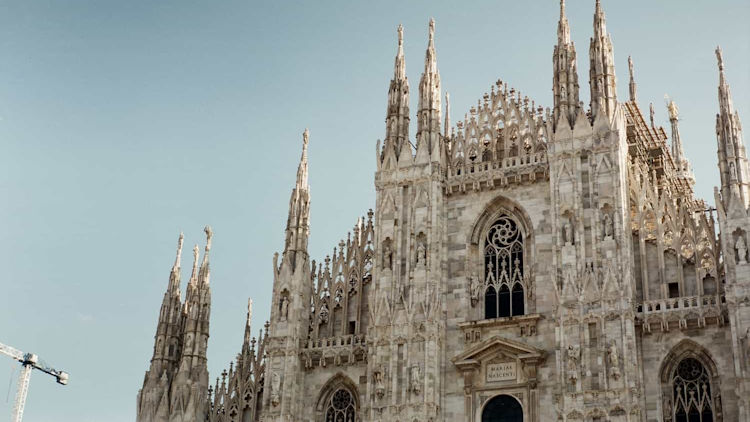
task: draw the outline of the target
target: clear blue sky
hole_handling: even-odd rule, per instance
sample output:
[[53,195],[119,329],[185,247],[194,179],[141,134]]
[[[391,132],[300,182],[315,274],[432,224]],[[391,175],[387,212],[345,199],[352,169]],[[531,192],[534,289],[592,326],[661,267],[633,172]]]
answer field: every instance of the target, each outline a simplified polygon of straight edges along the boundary
[[[44,374],[33,374],[25,421],[134,421],[137,395],[149,362],[158,313],[180,230],[185,231],[186,249],[204,244],[203,225],[213,225],[212,274],[213,303],[209,360],[212,379],[235,356],[241,344],[247,296],[255,298],[254,332],[269,314],[272,253],[281,249],[289,194],[294,181],[304,127],[310,127],[311,254],[320,260],[374,203],[375,141],[383,137],[387,90],[396,49],[396,25],[404,23],[407,69],[411,84],[413,111],[426,44],[428,18],[436,17],[436,46],[443,85],[450,93],[455,123],[499,77],[545,107],[551,105],[552,49],[556,39],[558,4],[555,0],[527,2],[496,0],[460,4],[450,1],[319,2],[33,0],[0,2],[0,341],[31,351],[72,374],[69,387],[60,387]],[[750,124],[750,4],[745,0],[690,1],[603,0],[614,45],[620,98],[627,97],[627,55],[633,54],[642,110],[652,101],[657,105],[657,122],[668,127],[663,94],[670,94],[680,106],[682,139],[696,172],[698,194],[713,203],[712,187],[718,183],[714,127],[717,108],[715,45],[721,44],[736,106],[747,128]],[[568,13],[577,49],[583,100],[588,103],[588,40],[592,32],[593,0],[568,0]],[[0,419],[11,411],[15,385],[4,399],[14,363],[0,357]],[[183,262],[183,287],[191,264]]]

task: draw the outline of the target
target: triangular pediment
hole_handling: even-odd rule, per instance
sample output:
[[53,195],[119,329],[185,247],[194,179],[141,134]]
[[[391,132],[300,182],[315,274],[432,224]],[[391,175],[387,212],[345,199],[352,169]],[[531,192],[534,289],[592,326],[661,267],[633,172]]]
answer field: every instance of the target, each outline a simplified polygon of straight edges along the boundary
[[467,367],[477,367],[481,362],[493,359],[499,355],[515,360],[528,361],[539,361],[543,360],[546,354],[544,351],[530,345],[498,336],[494,336],[486,340],[473,346],[451,360],[458,368]]

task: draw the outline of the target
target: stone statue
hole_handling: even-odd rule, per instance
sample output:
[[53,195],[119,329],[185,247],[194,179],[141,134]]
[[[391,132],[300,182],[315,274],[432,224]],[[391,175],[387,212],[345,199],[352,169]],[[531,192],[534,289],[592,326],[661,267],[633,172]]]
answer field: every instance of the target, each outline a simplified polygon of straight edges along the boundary
[[568,346],[568,362],[572,369],[577,369],[577,365],[580,357],[580,346],[572,344]]
[[578,375],[578,362],[580,358],[580,347],[577,345],[572,345],[572,344],[568,346],[567,354],[569,370],[569,381],[573,384],[577,383]]
[[670,119],[674,119],[674,120],[678,119],[679,115],[679,110],[675,102],[674,101],[670,101],[667,107],[668,107],[668,111],[670,115]]
[[411,389],[415,394],[419,394],[421,391],[421,383],[422,385],[421,376],[421,371],[419,365],[415,365],[410,368],[410,377]]
[[612,219],[609,214],[610,213],[605,213],[604,216],[604,234],[605,238],[607,238],[612,237],[613,233],[613,224]]
[[327,323],[329,318],[329,311],[326,303],[324,302],[323,302],[319,313],[318,316],[318,322],[321,324]]
[[617,346],[615,342],[612,342],[610,346],[608,351],[609,361],[611,366],[615,367],[619,366],[619,358],[618,353]]
[[664,417],[665,422],[671,421],[672,419],[673,414],[671,400],[669,397],[664,397],[663,405],[663,409]]
[[479,300],[482,286],[480,281],[477,275],[473,274],[470,278],[470,295],[472,306],[476,305]]
[[374,372],[375,391],[378,398],[382,398],[385,393],[385,388],[383,370],[379,369]]
[[715,415],[717,416],[717,420],[721,420],[722,412],[721,396],[717,393],[713,393],[715,394],[714,401],[714,407]]
[[390,243],[387,239],[384,243],[383,258],[383,264],[384,268],[391,269],[392,269],[392,263],[393,253],[392,248]]
[[281,300],[280,319],[282,321],[286,321],[287,319],[288,312],[289,300],[286,296],[282,296]]
[[278,373],[273,373],[271,380],[271,404],[275,407],[279,405],[280,401],[280,385],[281,381]]
[[747,264],[746,258],[747,254],[747,247],[746,243],[744,239],[744,233],[740,233],[735,244],[735,248],[737,253],[738,259],[738,264]]
[[730,177],[730,181],[737,181],[737,175],[735,165],[733,162],[730,162],[729,165]]
[[620,376],[619,365],[619,358],[617,346],[614,340],[610,345],[608,351],[608,355],[610,367],[610,374],[613,379],[617,380]]
[[426,265],[426,248],[424,242],[425,241],[418,241],[417,246],[417,255],[416,260],[418,265],[422,265],[422,266]]
[[628,63],[629,73],[631,76],[634,75],[634,65],[631,56],[628,56]]
[[656,127],[655,126],[655,113],[653,103],[650,103],[650,123],[652,128]]
[[574,243],[571,224],[569,222],[565,222],[563,225],[563,238],[566,245],[570,245]]

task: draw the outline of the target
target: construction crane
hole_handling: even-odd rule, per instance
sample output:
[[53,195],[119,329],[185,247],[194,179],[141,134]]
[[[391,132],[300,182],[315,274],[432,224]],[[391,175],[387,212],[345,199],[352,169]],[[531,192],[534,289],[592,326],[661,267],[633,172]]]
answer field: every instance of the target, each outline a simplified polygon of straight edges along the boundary
[[12,422],[21,422],[22,418],[29,386],[30,378],[32,369],[36,369],[55,377],[57,382],[62,385],[67,385],[69,376],[66,372],[57,370],[51,367],[39,359],[36,354],[28,353],[24,353],[10,346],[0,343],[0,353],[4,354],[21,363],[22,367],[17,385],[17,392],[12,417]]

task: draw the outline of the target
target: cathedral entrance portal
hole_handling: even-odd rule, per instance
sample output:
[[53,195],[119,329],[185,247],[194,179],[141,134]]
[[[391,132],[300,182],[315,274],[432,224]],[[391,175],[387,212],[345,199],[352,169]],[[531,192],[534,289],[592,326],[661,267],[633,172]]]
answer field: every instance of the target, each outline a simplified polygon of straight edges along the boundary
[[508,395],[499,395],[490,400],[485,406],[482,413],[482,422],[523,422],[523,410],[519,402],[514,398]]

